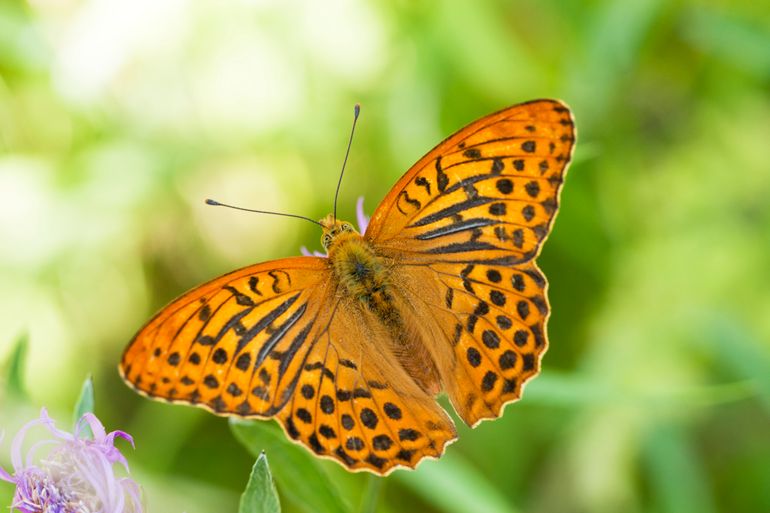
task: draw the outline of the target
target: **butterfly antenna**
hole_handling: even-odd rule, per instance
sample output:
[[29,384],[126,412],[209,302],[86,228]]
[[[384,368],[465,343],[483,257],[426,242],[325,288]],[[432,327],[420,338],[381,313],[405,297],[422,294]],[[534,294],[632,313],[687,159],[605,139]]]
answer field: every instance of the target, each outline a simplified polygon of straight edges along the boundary
[[319,222],[310,218],[300,215],[258,210],[244,208],[236,206],[226,204],[216,201],[212,199],[206,199],[205,202],[206,204],[214,206],[220,206],[234,209],[243,211],[266,214],[289,217],[297,218],[301,219],[306,220],[323,228],[323,225]]
[[356,125],[360,112],[360,105],[356,104],[354,108],[354,118],[349,140],[339,179],[336,190],[335,194],[333,216],[336,221],[337,217],[336,214],[337,210],[337,201],[343,177],[346,164],[350,150],[355,129]]

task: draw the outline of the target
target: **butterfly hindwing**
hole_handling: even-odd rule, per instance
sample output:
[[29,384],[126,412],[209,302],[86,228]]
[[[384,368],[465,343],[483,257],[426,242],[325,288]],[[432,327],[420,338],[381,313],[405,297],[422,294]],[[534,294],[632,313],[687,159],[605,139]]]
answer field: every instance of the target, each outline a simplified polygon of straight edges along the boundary
[[338,304],[329,326],[323,330],[304,364],[304,369],[290,402],[278,416],[288,436],[306,445],[318,455],[334,459],[353,471],[366,470],[383,474],[398,466],[414,468],[423,457],[438,457],[443,453],[445,445],[456,438],[456,432],[451,420],[433,399],[417,386],[384,348],[390,343],[383,332],[371,328],[377,324],[363,319],[366,315],[356,304],[342,301]]
[[451,338],[455,364],[449,377],[447,391],[458,413],[468,425],[474,426],[479,420],[499,417],[504,405],[519,398],[524,383],[539,373],[541,357],[547,348],[545,332],[549,309],[546,297],[546,280],[533,262],[513,267],[474,265],[459,268],[458,264],[438,264],[430,267],[438,277],[438,289],[443,293],[443,303],[431,305],[436,316],[445,316],[443,325],[446,337]]

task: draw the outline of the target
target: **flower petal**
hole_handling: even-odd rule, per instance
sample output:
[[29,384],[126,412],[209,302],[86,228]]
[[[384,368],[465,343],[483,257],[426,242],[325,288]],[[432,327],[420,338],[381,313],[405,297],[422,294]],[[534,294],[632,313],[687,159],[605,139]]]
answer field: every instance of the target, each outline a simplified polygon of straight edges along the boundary
[[[40,417],[25,424],[14,437],[11,453],[14,475],[0,467],[0,479],[14,483],[16,487],[12,507],[23,513],[66,513],[86,511],[103,511],[113,513],[143,512],[140,486],[128,477],[119,477],[115,474],[114,463],[120,463],[128,472],[128,465],[124,456],[114,444],[116,437],[124,438],[133,446],[133,438],[126,432],[117,430],[107,433],[102,423],[91,413],[84,414],[77,422],[74,434],[57,429],[44,407],[40,413]],[[30,428],[41,424],[54,436],[33,443],[23,459],[22,454],[23,443]],[[37,457],[42,446],[53,446],[41,459]],[[94,437],[80,437],[87,425]]]
[[17,473],[24,468],[24,466],[21,451],[24,439],[28,430],[36,425],[43,424],[47,424],[50,420],[47,415],[47,411],[44,407],[41,411],[41,417],[37,419],[33,419],[22,426],[19,431],[14,437],[11,447],[11,460],[15,473]]
[[79,436],[82,431],[82,429],[85,425],[87,423],[93,434],[93,441],[100,443],[106,438],[106,433],[103,425],[93,413],[87,412],[79,419],[75,432],[76,436]]
[[357,200],[356,205],[356,210],[357,220],[359,228],[359,233],[364,234],[368,226],[370,218],[365,214],[363,205],[364,203],[364,197],[360,196]]

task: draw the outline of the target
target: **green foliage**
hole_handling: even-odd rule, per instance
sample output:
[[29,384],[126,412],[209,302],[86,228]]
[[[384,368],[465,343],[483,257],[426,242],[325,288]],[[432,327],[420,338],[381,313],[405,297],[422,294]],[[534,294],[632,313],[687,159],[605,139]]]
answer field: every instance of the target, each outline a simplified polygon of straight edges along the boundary
[[305,450],[287,440],[285,434],[272,423],[231,419],[230,426],[235,436],[252,455],[268,454],[272,458],[275,475],[284,496],[306,512],[323,511],[331,513],[345,513],[349,511],[335,487],[310,454]]
[[672,513],[691,510],[706,513],[717,512],[711,490],[706,486],[707,478],[702,472],[702,464],[694,451],[684,429],[679,425],[665,426],[661,425],[648,435],[646,442],[645,457],[655,494],[654,501],[657,512]]
[[[438,513],[463,510],[566,512],[770,511],[770,344],[770,179],[767,143],[770,138],[770,3],[745,0],[727,2],[574,0],[449,2],[270,2],[120,2],[120,9],[100,9],[92,2],[11,2],[0,2],[0,322],[0,354],[8,373],[0,410],[0,429],[10,432],[32,407],[68,412],[86,373],[98,379],[104,423],[133,434],[138,448],[129,456],[132,473],[143,474],[150,509],[199,513],[236,510],[245,479],[264,448],[285,511],[365,511]],[[541,374],[502,418],[470,430],[459,424],[460,438],[439,462],[424,462],[416,472],[397,471],[383,480],[349,473],[291,443],[272,423],[232,424],[202,411],[145,400],[121,384],[114,367],[132,334],[162,305],[192,286],[243,265],[298,254],[299,245],[319,249],[317,227],[298,221],[205,207],[203,198],[320,218],[330,210],[349,129],[351,106],[360,101],[362,110],[340,195],[340,216],[351,220],[356,197],[364,194],[369,214],[410,164],[450,133],[488,112],[536,97],[560,97],[575,110],[578,134],[575,159],[565,182],[559,214],[539,262],[550,283],[549,347]],[[8,487],[0,486],[0,504],[9,504]],[[28,326],[31,344],[17,334]]]
[[6,384],[9,395],[14,396],[20,399],[24,399],[26,395],[24,383],[24,373],[25,359],[28,347],[28,335],[25,334],[18,337],[13,347],[11,355],[7,365],[7,373]]
[[258,456],[252,469],[246,488],[241,497],[238,513],[280,513],[281,510],[279,498],[275,487],[266,455],[263,453]]
[[[75,406],[73,414],[73,422],[76,424],[85,413],[94,413],[95,402],[94,399],[94,390],[92,377],[88,376],[82,385],[80,394]],[[84,429],[90,430],[89,426],[85,426]]]
[[443,457],[452,464],[429,461],[421,464],[419,472],[409,473],[401,472],[394,475],[395,479],[402,483],[436,510],[451,513],[462,513],[470,511],[482,513],[512,513],[516,511],[502,493],[495,489],[489,482],[487,478],[461,457],[455,454],[448,454]]

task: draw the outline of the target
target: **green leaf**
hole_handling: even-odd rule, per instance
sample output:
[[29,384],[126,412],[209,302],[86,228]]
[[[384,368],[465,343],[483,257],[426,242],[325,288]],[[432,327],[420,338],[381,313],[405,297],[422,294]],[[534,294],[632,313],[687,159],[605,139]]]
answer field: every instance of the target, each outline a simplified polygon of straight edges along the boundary
[[297,445],[287,440],[284,434],[275,424],[262,421],[248,421],[230,418],[231,429],[235,436],[253,455],[257,456],[264,452],[268,454],[273,462],[272,470],[284,496],[304,511],[311,513],[322,511],[330,513],[346,513],[350,510],[343,501],[337,490],[312,455]]
[[[82,386],[79,398],[77,402],[73,413],[74,417],[73,421],[75,426],[84,413],[94,413],[94,393],[92,377],[88,375]],[[86,432],[90,434],[90,429]],[[89,429],[86,425],[85,429]]]
[[11,355],[8,370],[7,386],[9,394],[21,398],[25,398],[26,394],[23,382],[23,374],[24,366],[28,345],[28,336],[26,333],[19,336]]
[[462,513],[470,511],[477,513],[514,513],[516,510],[485,476],[477,470],[456,451],[450,451],[442,457],[440,461],[426,461],[414,472],[395,471],[393,477],[439,511],[450,513]]
[[239,513],[280,513],[281,509],[279,499],[270,470],[266,455],[262,453],[258,457],[252,469],[246,488],[241,497],[239,508]]

